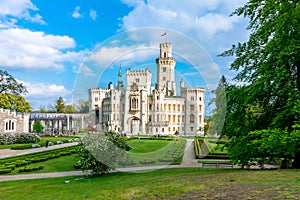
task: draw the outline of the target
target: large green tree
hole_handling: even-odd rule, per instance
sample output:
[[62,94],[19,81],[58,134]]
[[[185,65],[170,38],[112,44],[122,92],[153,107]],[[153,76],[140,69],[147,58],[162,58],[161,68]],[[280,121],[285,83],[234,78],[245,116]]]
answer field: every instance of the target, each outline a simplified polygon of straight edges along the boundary
[[0,106],[1,108],[14,110],[20,112],[30,112],[32,109],[30,103],[26,101],[24,97],[20,95],[28,93],[26,88],[22,83],[18,83],[14,78],[12,75],[11,75],[6,71],[0,70]]
[[[224,52],[221,56],[235,56],[235,60],[231,65],[231,69],[238,71],[237,75],[234,80],[239,81],[239,86],[231,85],[226,89],[227,101],[227,114],[223,133],[231,138],[229,145],[229,153],[233,159],[243,165],[248,164],[251,160],[277,157],[294,160],[293,166],[299,168],[300,166],[300,145],[292,145],[288,152],[285,148],[279,148],[285,140],[294,141],[294,144],[300,143],[298,135],[299,131],[295,127],[299,126],[300,78],[300,10],[299,1],[285,0],[268,0],[264,1],[256,0],[249,0],[246,4],[235,11],[233,15],[243,16],[250,19],[248,29],[250,33],[248,41],[235,45],[229,50]],[[272,154],[264,149],[266,151],[257,151],[263,147],[276,148],[276,145],[279,149],[276,155]],[[277,138],[282,136],[282,140]]]

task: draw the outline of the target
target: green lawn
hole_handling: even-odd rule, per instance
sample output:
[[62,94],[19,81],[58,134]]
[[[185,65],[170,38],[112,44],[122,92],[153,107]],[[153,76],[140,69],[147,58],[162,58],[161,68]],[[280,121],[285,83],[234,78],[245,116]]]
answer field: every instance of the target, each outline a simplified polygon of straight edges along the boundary
[[176,140],[142,140],[134,139],[127,142],[132,148],[128,154],[128,160],[121,166],[129,166],[152,165],[165,165],[173,163],[174,164],[180,164],[184,152],[186,141],[182,139]]
[[297,199],[300,195],[300,170],[243,170],[221,169],[183,168],[181,169],[165,169],[144,173],[114,173],[101,177],[85,179],[84,177],[68,177],[45,179],[0,182],[0,199],[11,200],[21,200],[66,199],[145,199],[279,199]]
[[[41,170],[30,172],[24,172],[20,173],[18,172],[19,168],[17,168],[9,174],[23,174],[36,173],[55,172],[72,171],[76,170],[74,167],[74,163],[76,163],[79,159],[79,155],[77,154],[71,154],[73,155],[65,156],[49,160],[43,162],[35,163],[26,166],[30,168],[35,167],[41,166],[45,167]],[[1,179],[1,175],[0,177]]]
[[130,152],[135,153],[146,153],[156,151],[162,148],[167,145],[172,141],[168,140],[143,140],[133,139],[135,140],[131,140],[127,141],[127,144],[132,148],[130,151]]

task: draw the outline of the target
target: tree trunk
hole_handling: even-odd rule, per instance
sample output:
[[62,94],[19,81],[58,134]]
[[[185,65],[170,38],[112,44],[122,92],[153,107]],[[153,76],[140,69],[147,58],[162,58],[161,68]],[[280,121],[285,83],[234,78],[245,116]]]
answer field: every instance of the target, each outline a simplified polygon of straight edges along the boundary
[[295,155],[294,161],[292,167],[293,168],[298,168],[299,170],[300,166],[300,152],[296,152]]

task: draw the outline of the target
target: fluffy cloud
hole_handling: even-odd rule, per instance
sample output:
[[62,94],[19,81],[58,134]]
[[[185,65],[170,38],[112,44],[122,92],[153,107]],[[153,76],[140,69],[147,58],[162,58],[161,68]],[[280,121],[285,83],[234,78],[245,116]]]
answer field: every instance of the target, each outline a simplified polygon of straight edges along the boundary
[[111,64],[118,60],[118,62],[122,64],[124,66],[129,66],[133,64],[133,63],[142,62],[154,57],[157,56],[157,52],[156,48],[142,44],[138,44],[134,45],[130,45],[128,46],[124,45],[115,47],[109,47],[105,46],[95,50],[90,56],[87,61],[91,61],[97,63],[98,66],[103,68],[110,67]]
[[91,18],[91,19],[95,21],[97,18],[97,12],[95,10],[91,9],[89,13],[89,14]]
[[75,18],[82,18],[83,17],[82,14],[80,14],[79,10],[80,12],[80,6],[76,6],[74,12],[73,10],[72,17]]
[[11,19],[24,19],[33,22],[42,24],[46,24],[45,23],[42,18],[39,14],[36,14],[32,15],[30,11],[38,11],[38,8],[30,1],[32,0],[19,0],[15,1],[7,0],[1,0],[0,3],[0,23],[1,21],[1,17],[3,22],[7,25],[13,25],[10,23],[8,23],[9,21],[15,23],[16,21]]
[[64,68],[63,63],[66,62],[76,63],[81,57],[82,52],[73,52],[67,50],[76,46],[75,41],[71,38],[67,36],[62,36],[52,35],[46,34],[42,32],[34,32],[27,29],[12,28],[8,29],[0,30],[0,65],[13,68],[28,69],[50,69],[61,70]]
[[27,88],[28,92],[28,93],[26,96],[26,97],[31,98],[44,98],[42,99],[56,97],[62,96],[63,97],[71,94],[71,91],[67,90],[63,85],[50,84],[40,83],[33,83],[25,82],[20,80],[16,80],[19,82],[24,84],[23,85]]

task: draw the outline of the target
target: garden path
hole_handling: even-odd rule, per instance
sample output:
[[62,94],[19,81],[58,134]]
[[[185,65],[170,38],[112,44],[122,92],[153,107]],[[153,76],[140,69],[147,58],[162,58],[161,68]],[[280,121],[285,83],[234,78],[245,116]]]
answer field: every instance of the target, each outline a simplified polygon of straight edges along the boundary
[[21,155],[33,153],[44,151],[51,150],[55,149],[62,148],[70,146],[77,145],[77,142],[73,142],[75,143],[67,143],[61,144],[50,146],[47,149],[46,147],[34,148],[22,150],[18,150],[4,149],[0,149],[0,158],[4,158],[12,156],[16,156]]

